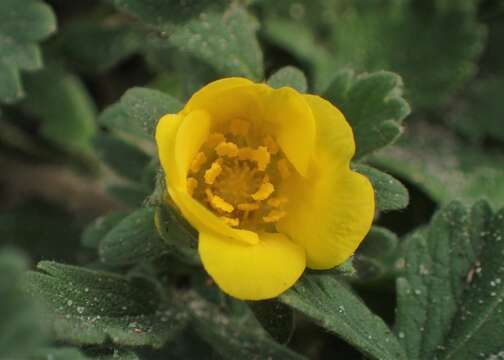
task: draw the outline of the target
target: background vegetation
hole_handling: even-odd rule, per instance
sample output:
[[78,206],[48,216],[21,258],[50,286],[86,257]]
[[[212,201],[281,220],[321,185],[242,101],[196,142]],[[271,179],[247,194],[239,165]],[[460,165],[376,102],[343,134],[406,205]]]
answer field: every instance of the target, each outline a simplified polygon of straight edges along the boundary
[[[504,359],[504,211],[504,106],[504,2],[500,0],[278,0],[91,0],[72,2],[61,0],[0,0],[0,297],[0,359],[318,359]],[[168,112],[176,112],[193,92],[211,80],[236,74],[277,87],[286,85],[328,98],[344,112],[354,130],[358,148],[353,167],[371,178],[375,188],[378,211],[373,229],[351,261],[329,272],[306,273],[300,282],[275,301],[246,303],[223,295],[202,270],[194,248],[195,232],[161,199],[158,162],[152,135],[158,117]],[[161,234],[154,227],[155,215],[161,225]]]

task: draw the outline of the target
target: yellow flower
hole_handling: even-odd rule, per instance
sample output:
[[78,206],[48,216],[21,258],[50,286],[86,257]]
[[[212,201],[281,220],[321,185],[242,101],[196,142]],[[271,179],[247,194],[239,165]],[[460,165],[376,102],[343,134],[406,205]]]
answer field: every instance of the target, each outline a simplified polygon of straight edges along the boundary
[[156,137],[160,160],[165,173],[168,193],[183,215],[199,231],[199,253],[204,267],[223,291],[239,299],[256,300],[276,297],[294,284],[307,267],[313,269],[329,269],[347,260],[354,252],[371,227],[374,210],[374,192],[367,178],[350,170],[349,163],[355,152],[355,145],[352,130],[340,111],[329,102],[317,96],[301,94],[289,87],[274,89],[265,84],[257,84],[243,78],[226,78],[207,85],[193,95],[180,113],[163,115],[157,126]]

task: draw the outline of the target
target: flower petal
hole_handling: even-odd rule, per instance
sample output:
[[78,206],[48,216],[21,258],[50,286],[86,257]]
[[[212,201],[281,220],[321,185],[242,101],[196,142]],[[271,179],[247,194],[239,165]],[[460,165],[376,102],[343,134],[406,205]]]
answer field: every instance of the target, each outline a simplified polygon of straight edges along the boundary
[[[200,120],[205,123],[207,122],[206,115],[197,112],[191,116],[184,118],[180,115],[170,114],[163,116],[158,123],[156,130],[156,141],[158,145],[158,150],[161,163],[166,175],[166,181],[169,194],[184,216],[198,231],[206,231],[210,232],[246,243],[254,244],[259,241],[257,234],[253,232],[245,230],[234,229],[225,224],[224,222],[188,194],[186,186],[186,177],[187,171],[183,169],[187,166],[187,159],[193,158],[186,153],[193,153],[199,149],[198,141],[185,137],[191,137],[192,122]],[[181,151],[183,144],[187,144],[188,150]],[[200,140],[204,130],[200,132],[197,128],[195,133],[200,133]],[[180,147],[177,155],[177,141]]]
[[261,300],[276,297],[293,285],[303,273],[305,266],[305,254],[303,249],[289,240],[286,236],[276,233],[260,234],[261,241],[256,245],[246,245],[235,242],[230,242],[217,236],[206,233],[200,233],[199,240],[199,251],[202,262],[206,270],[223,291],[234,297],[245,300]]
[[160,160],[162,167],[165,171],[167,183],[171,186],[182,187],[182,179],[178,175],[176,170],[175,153],[174,149],[175,147],[175,141],[177,132],[182,120],[182,116],[175,114],[166,114],[158,122],[156,129],[155,136]]
[[266,85],[256,84],[244,78],[226,78],[211,83],[207,85],[193,95],[187,103],[182,112],[186,114],[194,110],[203,109],[209,113],[214,121],[213,125],[230,120],[237,117],[252,120],[262,117],[262,109],[258,93],[267,90]]
[[342,263],[352,255],[371,227],[374,214],[374,194],[372,186],[367,178],[349,169],[349,161],[355,150],[352,132],[341,113],[330,103],[316,96],[306,96],[317,121],[317,141],[314,161],[309,178],[295,177],[287,184],[285,189],[291,200],[286,207],[288,215],[277,224],[278,230],[288,235],[306,250],[307,266],[313,269],[327,269]]
[[168,188],[169,194],[180,210],[188,222],[201,233],[206,232],[214,234],[213,236],[224,237],[228,243],[239,242],[245,244],[257,244],[259,240],[257,233],[248,230],[236,229],[230,227],[225,222],[188,194],[187,191],[182,191],[178,189]]
[[265,101],[266,105],[264,118],[266,122],[270,122],[272,127],[272,131],[276,138],[278,143],[289,160],[300,174],[304,176],[307,175],[308,167],[314,153],[316,132],[316,124],[311,110],[304,97],[292,88],[285,87],[279,89],[273,90],[265,95]]
[[207,112],[200,110],[192,112],[185,116],[180,125],[177,132],[175,142],[175,151],[176,171],[179,178],[183,179],[182,182],[185,188],[187,174],[192,160],[208,137],[210,130],[211,121],[210,116]]

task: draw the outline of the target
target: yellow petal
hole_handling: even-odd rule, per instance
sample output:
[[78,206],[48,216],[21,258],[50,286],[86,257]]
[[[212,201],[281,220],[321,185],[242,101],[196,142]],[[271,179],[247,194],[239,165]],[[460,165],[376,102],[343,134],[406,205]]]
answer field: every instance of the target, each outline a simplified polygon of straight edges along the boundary
[[180,178],[175,170],[176,169],[175,156],[175,141],[177,132],[182,120],[182,116],[175,114],[166,114],[158,122],[155,135],[160,160],[162,167],[165,171],[167,184],[170,186],[175,186],[182,187],[182,178]]
[[216,236],[225,237],[229,243],[238,242],[248,244],[257,244],[259,240],[257,233],[251,231],[231,228],[225,221],[217,216],[196,200],[190,196],[188,192],[184,189],[168,188],[169,194],[182,213],[185,219],[196,229],[201,233],[206,232],[214,234]]
[[270,92],[264,95],[265,109],[264,119],[271,127],[277,142],[282,149],[289,160],[301,175],[306,176],[308,171],[308,167],[313,155],[315,142],[316,130],[316,124],[311,110],[304,97],[292,88],[284,87]]
[[247,245],[235,242],[230,242],[223,238],[206,233],[199,233],[199,251],[202,262],[206,270],[224,292],[239,299],[248,300],[261,300],[276,297],[293,285],[303,273],[305,266],[305,254],[303,249],[289,240],[286,236],[279,234],[260,234],[260,242],[256,245]]
[[209,113],[214,121],[213,125],[217,125],[221,122],[231,121],[237,118],[253,121],[262,117],[261,103],[259,97],[259,93],[268,89],[265,85],[256,84],[244,78],[226,78],[211,83],[202,88],[191,97],[184,108],[182,112],[186,114],[195,110],[203,109]]
[[199,110],[190,113],[184,117],[177,131],[175,142],[175,159],[177,176],[181,179],[184,184],[191,164],[194,158],[199,151],[202,145],[208,137],[211,121],[209,114],[204,111]]
[[317,96],[306,96],[317,121],[317,140],[313,170],[308,179],[292,175],[287,182],[285,191],[290,200],[285,207],[287,214],[277,225],[278,230],[288,235],[306,250],[307,266],[313,269],[327,269],[342,263],[352,255],[369,230],[374,216],[374,194],[372,186],[367,178],[350,170],[349,161],[355,150],[352,132],[341,113],[331,104]]
[[336,165],[343,164],[348,164],[355,153],[355,143],[352,129],[339,109],[328,101],[318,96],[312,95],[302,95],[311,109],[317,125],[316,151],[329,152],[333,158],[333,161],[337,161]]

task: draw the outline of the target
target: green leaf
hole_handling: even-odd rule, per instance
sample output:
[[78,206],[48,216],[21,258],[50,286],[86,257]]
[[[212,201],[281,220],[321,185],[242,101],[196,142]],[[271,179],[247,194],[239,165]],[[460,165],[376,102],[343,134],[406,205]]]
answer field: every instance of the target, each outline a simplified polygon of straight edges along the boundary
[[62,34],[63,40],[63,51],[71,63],[76,65],[81,69],[90,73],[101,73],[108,70],[138,51],[139,51],[142,45],[142,38],[140,33],[134,30],[131,26],[106,18],[102,21],[82,21],[70,22]]
[[27,96],[22,105],[25,111],[41,120],[40,134],[50,141],[70,151],[87,152],[91,151],[91,139],[96,130],[95,119],[96,109],[92,99],[80,79],[73,74],[56,65],[53,65],[41,71],[29,74],[24,77],[27,92]]
[[159,28],[164,31],[172,31],[177,26],[183,25],[192,19],[196,18],[209,11],[217,10],[221,10],[227,2],[223,0],[190,0],[182,2],[175,0],[113,0],[115,6],[125,12],[137,17],[144,22],[151,25]]
[[179,256],[182,260],[191,264],[200,264],[199,256],[197,250],[197,232],[182,216],[175,208],[167,204],[162,204],[157,207],[155,217],[157,230],[158,230],[165,243],[171,247],[175,254]]
[[263,80],[263,64],[262,53],[256,35],[258,25],[256,19],[252,16],[237,2],[217,1],[191,1],[182,5],[179,1],[149,0],[148,2],[135,0],[115,0],[115,5],[121,10],[130,13],[159,31],[157,39],[151,37],[150,45],[156,47],[175,47],[184,53],[199,59],[210,65],[223,76],[243,76],[256,80]]
[[124,265],[133,264],[158,257],[169,251],[169,247],[162,240],[156,228],[154,218],[155,208],[140,208],[129,215],[123,218],[108,232],[99,245],[99,252],[101,260],[106,263],[113,265]]
[[294,319],[294,314],[291,308],[280,302],[274,299],[273,300],[253,301],[248,303],[255,316],[267,332],[278,342],[284,344],[289,342],[293,334],[295,328]]
[[[504,339],[498,335],[504,321],[504,267],[502,263],[502,254],[504,254],[504,210],[500,210],[492,217],[491,222],[487,229],[483,248],[479,255],[479,261],[474,269],[476,276],[471,282],[470,286],[466,291],[459,311],[453,322],[451,331],[447,337],[446,348],[440,352],[440,359],[473,359],[479,356],[485,356],[489,358],[503,356]],[[476,233],[478,228],[472,230],[473,237],[481,236]]]
[[488,357],[499,352],[504,344],[502,338],[491,335],[498,332],[504,322],[502,299],[504,288],[499,279],[504,273],[504,268],[500,260],[504,246],[501,240],[504,232],[503,210],[494,215],[486,202],[478,202],[469,213],[461,203],[453,202],[435,215],[427,231],[414,233],[408,240],[405,254],[405,275],[397,280],[398,301],[397,328],[398,335],[410,358],[421,359],[473,359],[479,357]]
[[46,336],[39,312],[30,299],[22,291],[19,287],[19,283],[23,273],[28,267],[28,260],[16,251],[2,249],[0,253],[0,316],[2,320],[0,323],[0,359],[11,359],[25,357],[44,343]]
[[502,165],[504,160],[503,155],[490,149],[482,150],[473,145],[467,144],[442,127],[419,121],[416,121],[409,126],[405,134],[395,146],[388,148],[373,156],[370,162],[375,166],[418,186],[434,200],[443,204],[455,199],[462,201],[466,204],[470,204],[479,199],[484,198],[496,207],[504,206],[504,172]]
[[283,346],[274,341],[259,325],[252,315],[246,313],[240,317],[227,313],[193,293],[188,295],[187,303],[192,312],[193,325],[197,333],[217,351],[223,358],[232,360],[237,359],[260,359],[283,360],[292,359],[301,360],[306,358]]
[[48,360],[46,359],[55,360],[90,360],[92,359],[86,356],[79,350],[75,348],[64,347],[60,348],[45,348],[39,349],[32,354],[27,360]]
[[292,66],[287,66],[280,69],[270,76],[268,80],[268,84],[274,88],[279,88],[284,86],[288,86],[294,88],[300,92],[305,93],[308,87],[307,83],[307,79],[302,71]]
[[256,37],[256,31],[258,27],[257,21],[239,5],[233,4],[223,13],[211,13],[205,16],[200,20],[193,20],[174,32],[169,38],[169,43],[182,51],[190,54],[206,62],[215,68],[220,74],[228,76],[243,76],[256,80],[261,80],[263,76],[263,62],[262,53]]
[[326,275],[318,276],[309,276],[305,275],[296,285],[281,296],[280,300],[314,320],[318,324],[351,344],[368,357],[374,359],[406,359],[404,351],[393,334],[384,322],[367,308],[359,298],[355,296],[347,286],[334,277]]
[[101,114],[99,119],[99,123],[119,133],[124,132],[132,136],[153,140],[154,131],[158,120],[164,115],[170,113],[177,113],[182,108],[182,104],[176,99],[168,95],[156,90],[145,88],[135,87],[127,91],[121,98],[120,102],[109,107]]
[[162,301],[154,286],[144,280],[136,279],[129,280],[124,277],[114,274],[89,270],[73,266],[44,261],[38,264],[38,269],[43,272],[29,272],[25,279],[25,289],[37,300],[43,302],[48,310],[47,317],[48,324],[58,340],[81,344],[103,344],[111,340],[114,344],[132,346],[152,346],[158,348],[175,335],[185,326],[187,316],[175,302]]
[[93,142],[97,156],[120,175],[131,181],[139,183],[141,182],[144,170],[150,160],[150,157],[139,149],[118,137],[110,134],[103,133],[97,135],[93,140]]
[[42,57],[37,43],[45,39],[56,30],[56,20],[51,8],[41,1],[35,0],[28,0],[21,2],[14,0],[2,0],[0,6],[0,103],[13,103],[24,96],[20,75],[20,70],[32,71],[42,68]]
[[[485,29],[477,20],[478,6],[476,2],[459,0],[449,1],[430,0],[380,1],[361,1],[341,0],[331,1],[323,0],[304,3],[292,0],[275,6],[265,2],[263,7],[265,11],[265,33],[269,39],[310,64],[315,74],[316,82],[321,85],[335,71],[349,66],[359,71],[389,70],[401,74],[407,86],[407,96],[416,107],[434,107],[443,103],[475,73],[475,63],[483,47]],[[415,46],[410,46],[413,38]],[[296,30],[301,28],[301,34]]]
[[396,179],[389,175],[369,166],[359,164],[352,167],[356,170],[356,171],[366,176],[372,184],[375,194],[376,208],[384,211],[402,209],[408,206],[409,202],[409,194],[407,189]]
[[357,268],[358,282],[367,283],[372,283],[383,279],[392,274],[396,271],[396,262],[399,258],[399,249],[398,247],[399,241],[396,235],[387,229],[374,225],[360,246],[354,258],[355,267]]
[[124,184],[112,184],[106,187],[106,190],[110,195],[119,200],[128,207],[133,209],[142,206],[150,194],[150,189],[143,184],[129,183]]
[[501,126],[504,113],[499,94],[504,93],[504,77],[492,75],[475,81],[466,90],[454,111],[449,115],[449,123],[463,135],[477,142],[483,141],[487,136],[504,142],[504,128]]
[[402,120],[409,114],[410,110],[408,103],[402,97],[402,81],[400,77],[393,73],[383,71],[355,76],[353,72],[348,70],[339,72],[324,93],[323,97],[329,100],[342,111],[353,130],[356,142],[356,153],[355,158],[359,158],[385,146],[395,141],[402,133],[401,124]]
[[110,214],[98,217],[84,229],[81,238],[81,244],[88,248],[94,249],[98,248],[100,243],[105,237],[110,230],[119,224],[129,213],[121,211],[117,211]]

